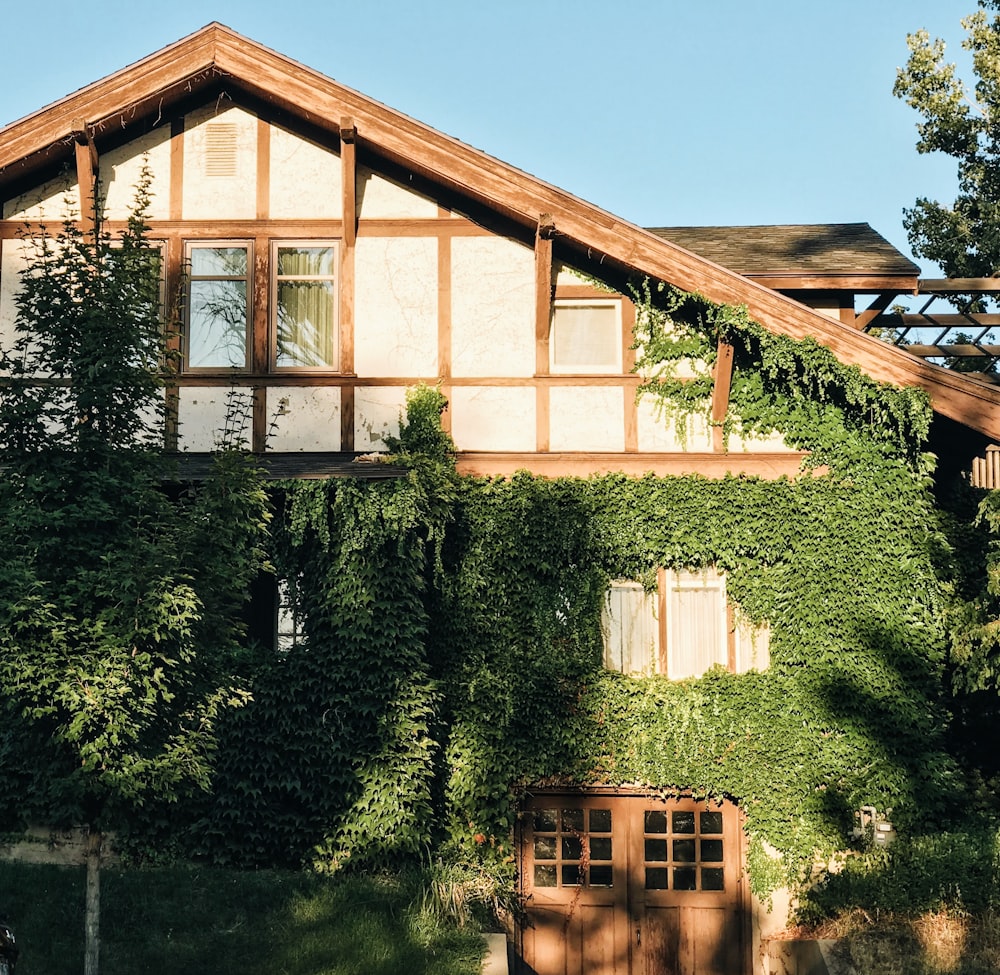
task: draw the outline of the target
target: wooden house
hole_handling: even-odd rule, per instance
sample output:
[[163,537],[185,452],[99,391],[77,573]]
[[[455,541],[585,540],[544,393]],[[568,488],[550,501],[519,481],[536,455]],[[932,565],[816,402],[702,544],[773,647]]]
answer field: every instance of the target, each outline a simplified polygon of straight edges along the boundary
[[[93,210],[95,185],[111,231],[124,222],[143,165],[153,174],[150,237],[162,248],[165,294],[182,296],[178,368],[168,381],[171,410],[165,445],[194,462],[211,449],[233,387],[251,402],[245,436],[276,476],[371,475],[355,458],[385,449],[383,436],[396,434],[408,387],[438,384],[450,404],[444,417],[462,473],[504,476],[523,469],[544,476],[600,474],[797,477],[805,454],[778,437],[722,436],[730,388],[731,350],[718,349],[710,411],[682,431],[636,391],[633,296],[594,281],[652,278],[721,304],[740,305],[771,334],[814,340],[876,381],[921,388],[931,397],[942,462],[960,470],[1000,434],[1000,386],[935,366],[863,331],[894,296],[918,289],[918,269],[867,226],[642,229],[424,125],[215,23],[200,31],[0,130],[0,337],[10,339],[26,226],[37,232],[71,212],[85,223]],[[757,964],[738,806],[599,790],[574,794],[537,792],[529,801],[522,878],[537,917],[519,945],[533,972],[746,972]],[[656,594],[624,581],[610,595],[607,665],[626,671],[661,670],[671,677],[696,676],[714,664],[736,671],[767,666],[767,634],[759,627],[732,623],[720,573],[662,570]],[[602,962],[585,947],[600,942],[616,955]],[[579,879],[584,848],[590,873],[586,886]],[[662,967],[641,968],[654,947]]]

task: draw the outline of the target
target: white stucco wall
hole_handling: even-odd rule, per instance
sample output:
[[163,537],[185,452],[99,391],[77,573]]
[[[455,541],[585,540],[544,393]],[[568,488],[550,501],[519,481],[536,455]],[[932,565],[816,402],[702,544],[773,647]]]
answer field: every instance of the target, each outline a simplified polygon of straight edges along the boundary
[[550,451],[622,451],[624,447],[624,399],[621,387],[563,387],[555,386],[550,389]]
[[[185,116],[183,194],[183,219],[254,219],[256,215],[257,135],[257,117],[241,108],[222,102],[198,110]],[[215,124],[235,125],[236,131],[236,168],[234,175],[206,176],[206,137],[210,126]]]
[[341,219],[342,214],[342,169],[339,155],[279,126],[270,125],[270,216],[276,219],[315,218]]
[[438,299],[437,240],[427,238],[361,238],[357,240],[355,256],[355,370],[359,376],[398,376],[435,378],[438,374]]
[[450,396],[452,424],[451,432],[457,447],[462,450],[493,451],[534,451],[536,447],[536,393],[532,387],[454,387]]
[[127,219],[133,209],[135,198],[135,188],[139,181],[144,163],[148,166],[151,175],[149,219],[169,219],[170,183],[170,126],[163,125],[137,139],[100,155],[99,172],[104,200],[105,216],[110,219]]
[[437,217],[438,207],[436,201],[415,192],[410,188],[389,180],[366,166],[360,165],[357,168],[357,202],[358,212],[361,219],[380,219],[433,218]]
[[534,291],[534,257],[531,249],[501,237],[455,238],[452,242],[451,282],[452,300],[452,375],[463,377],[531,377],[535,370]]
[[382,387],[357,387],[355,391],[355,449],[359,451],[377,451],[386,450],[383,435],[398,436],[401,416],[405,416],[405,404],[406,388],[401,386],[386,386]]
[[3,219],[59,222],[69,215],[78,216],[80,210],[78,185],[75,178],[67,173],[4,202],[3,209]]
[[[178,406],[179,433],[178,442],[179,449],[197,452],[210,451],[215,447],[226,422],[227,413],[230,409],[231,391],[229,387],[183,387],[179,389]],[[239,391],[240,407],[232,411],[244,419],[241,434],[246,443],[250,442],[252,432],[249,412],[242,407],[247,402],[246,398],[252,395],[250,389]]]
[[341,396],[339,387],[308,386],[304,387],[269,387],[266,393],[266,411],[269,427],[267,449],[278,451],[337,451],[341,449]]
[[637,449],[642,452],[707,452],[712,450],[712,434],[707,412],[689,414],[683,424],[678,424],[677,418],[659,409],[657,398],[647,395],[641,398],[637,406]]
[[19,275],[24,266],[24,253],[31,243],[18,239],[0,239],[0,342],[5,347],[9,347],[15,337],[14,326],[17,311],[14,298],[19,288]]

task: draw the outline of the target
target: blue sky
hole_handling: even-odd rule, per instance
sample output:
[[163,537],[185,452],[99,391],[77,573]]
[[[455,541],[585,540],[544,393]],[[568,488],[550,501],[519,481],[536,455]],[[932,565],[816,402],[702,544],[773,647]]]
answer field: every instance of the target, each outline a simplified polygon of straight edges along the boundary
[[259,0],[180,0],[139,6],[132,0],[49,0],[28,4],[2,0],[5,44],[0,67],[0,125],[15,120],[216,20],[438,129],[644,226],[867,221],[908,254],[901,210],[919,195],[950,201],[955,193],[954,164],[942,157],[919,156],[914,149],[917,115],[891,93],[896,68],[906,60],[906,34],[922,27],[947,40],[949,55],[962,63],[960,18],[976,9],[975,0],[658,0],[504,0],[498,3],[454,0],[266,3]]

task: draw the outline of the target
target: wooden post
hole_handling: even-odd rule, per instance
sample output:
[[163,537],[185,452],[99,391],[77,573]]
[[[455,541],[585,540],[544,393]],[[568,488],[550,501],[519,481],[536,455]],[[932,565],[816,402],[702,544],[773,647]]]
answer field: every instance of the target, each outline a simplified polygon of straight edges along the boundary
[[82,229],[86,232],[94,230],[96,216],[96,181],[98,173],[98,157],[95,145],[84,120],[76,119],[73,123],[73,133],[75,144],[75,155],[77,178],[79,189],[80,219]]
[[[355,369],[354,352],[355,253],[357,228],[356,165],[356,146],[357,130],[350,118],[341,118],[340,129],[342,177],[342,238],[339,291],[340,298],[339,313],[339,346],[340,372],[353,375]],[[353,437],[353,417],[349,425]]]
[[728,409],[733,367],[733,346],[720,338],[718,345],[712,400],[711,420],[712,424],[712,452],[724,452],[724,438],[722,425]]
[[88,832],[86,851],[85,943],[85,975],[98,975],[100,946],[99,930],[100,922],[100,863],[103,837],[100,831],[91,826]]
[[549,350],[552,309],[552,278],[553,256],[552,239],[555,233],[555,227],[550,215],[542,214],[539,218],[535,242],[535,319],[536,341],[536,365],[535,370],[537,375],[547,375],[549,371],[550,354]]

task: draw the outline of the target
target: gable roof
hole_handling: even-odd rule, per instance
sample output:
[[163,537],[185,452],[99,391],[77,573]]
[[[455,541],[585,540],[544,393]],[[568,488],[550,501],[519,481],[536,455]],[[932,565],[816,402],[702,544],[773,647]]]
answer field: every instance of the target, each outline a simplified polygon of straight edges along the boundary
[[840,223],[836,224],[813,224],[647,228],[653,233],[743,275],[759,278],[823,276],[850,280],[871,277],[899,278],[901,286],[914,288],[921,269],[867,223]]
[[628,271],[657,278],[720,303],[742,305],[769,330],[796,338],[811,337],[828,347],[843,362],[856,365],[876,380],[926,389],[937,412],[1000,441],[1000,387],[935,366],[832,319],[657,234],[641,228],[389,108],[215,22],[181,40],[0,130],[0,192],[70,156],[81,123],[94,139],[150,128],[173,106],[223,83],[320,128],[337,134],[344,119],[356,128],[358,145],[463,198],[497,212],[534,234],[540,220],[553,225],[556,234],[589,254]]

